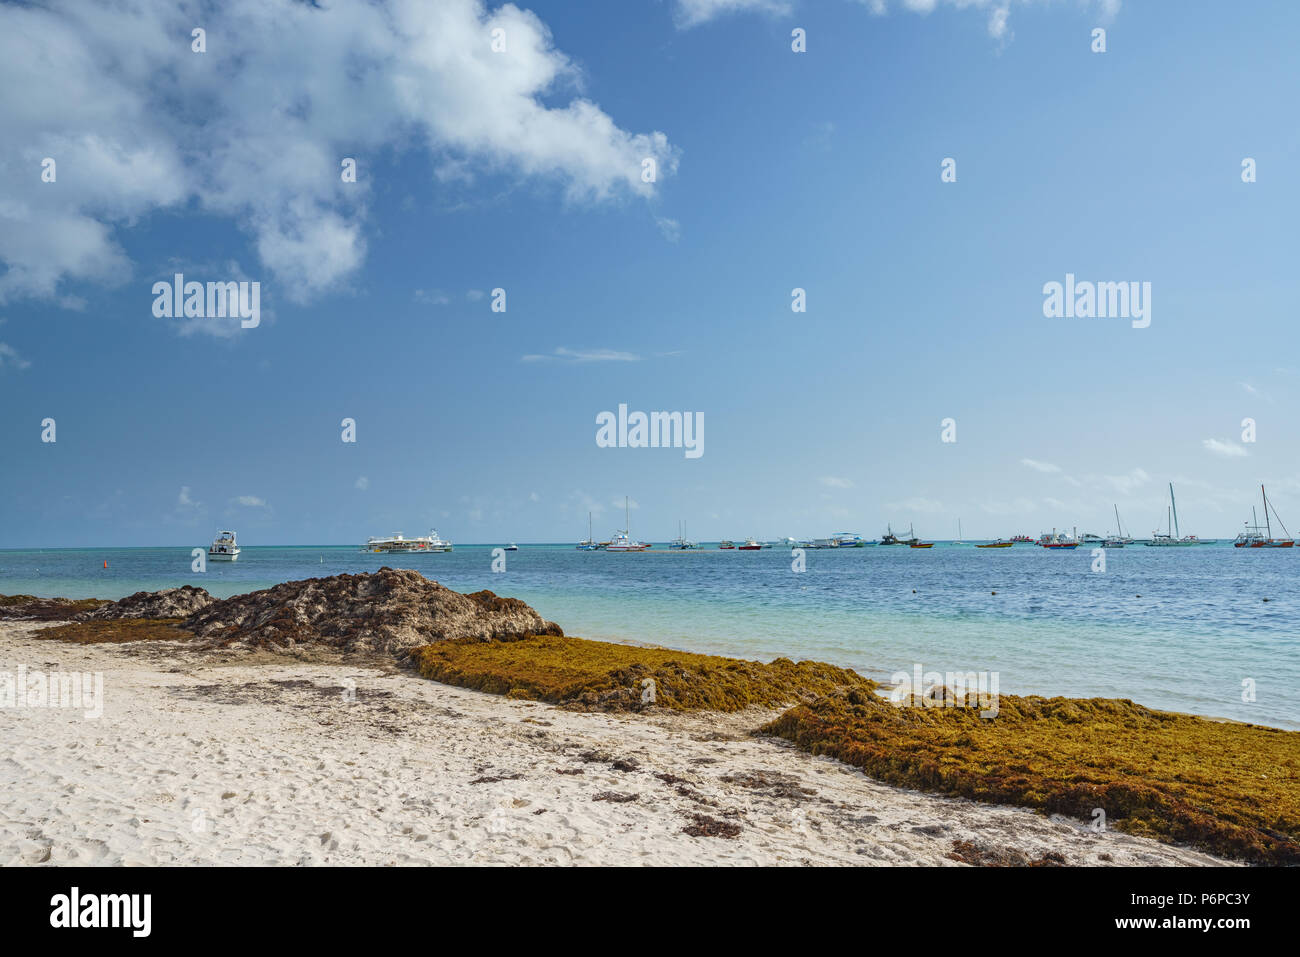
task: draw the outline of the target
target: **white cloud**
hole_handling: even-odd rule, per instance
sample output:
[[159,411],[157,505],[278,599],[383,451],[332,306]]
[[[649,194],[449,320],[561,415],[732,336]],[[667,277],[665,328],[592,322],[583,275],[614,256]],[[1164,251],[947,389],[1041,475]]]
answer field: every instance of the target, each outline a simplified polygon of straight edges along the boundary
[[20,356],[11,346],[4,342],[0,342],[0,369],[7,368],[13,368],[17,370],[23,370],[29,368],[31,363]]
[[418,303],[429,305],[445,305],[450,302],[450,298],[440,290],[432,290],[416,289],[413,296],[414,300]]
[[855,487],[851,479],[833,476],[823,476],[820,480],[821,484],[828,487],[840,489],[847,489]]
[[1247,450],[1241,445],[1228,441],[1221,441],[1211,438],[1202,441],[1203,448],[1212,453],[1224,457],[1244,457],[1248,455]]
[[1030,468],[1043,473],[1058,473],[1062,470],[1059,466],[1045,462],[1028,458],[1022,458],[1020,463]]
[[605,349],[574,350],[563,347],[557,347],[551,354],[529,354],[521,357],[521,361],[534,362],[552,360],[560,360],[572,362],[591,362],[612,361],[629,362],[640,361],[642,357],[634,353]]
[[[636,133],[624,129],[581,92],[582,76],[538,17],[509,3],[489,10],[482,0],[301,3],[294,0],[234,0],[202,9],[208,52],[190,50],[195,10],[164,0],[51,0],[46,5],[0,5],[0,87],[25,93],[0,100],[0,125],[13,148],[0,157],[0,302],[21,296],[58,300],[63,281],[120,282],[132,272],[121,235],[154,211],[188,208],[232,220],[250,235],[263,267],[279,282],[281,296],[301,302],[348,279],[367,255],[363,230],[373,159],[392,147],[427,149],[434,164],[557,182],[571,203],[653,195],[656,185],[641,182],[641,159],[654,156],[661,176],[675,172],[679,154],[662,132]],[[358,182],[343,184],[339,164],[345,156],[358,160]],[[491,30],[506,30],[507,52],[491,51]],[[56,160],[56,182],[41,182],[41,160]]]
[[368,490],[371,481],[365,476],[359,476],[355,483],[355,488],[359,490]]
[[934,513],[943,511],[944,507],[941,502],[923,497],[913,497],[900,502],[887,503],[886,509],[896,512]]
[[529,501],[536,503],[540,502],[540,496],[534,491],[529,493]]
[[[704,23],[725,15],[743,12],[757,12],[773,15],[784,15],[792,12],[792,5],[784,0],[677,0],[675,19],[678,27],[684,29]],[[991,37],[1005,42],[1011,38],[1008,22],[1012,6],[1043,2],[1043,0],[895,0],[892,7],[925,15],[943,6],[958,10],[973,9],[987,12],[987,31]],[[1119,10],[1122,0],[1082,0],[1082,6],[1097,8],[1103,22],[1109,22]],[[856,0],[874,15],[884,17],[891,9],[890,0]]]
[[178,495],[177,504],[177,508],[197,508],[201,506],[201,503],[194,500],[191,495],[191,488],[188,486],[182,486]]
[[1128,494],[1150,482],[1150,475],[1140,468],[1135,468],[1131,472],[1120,475],[1109,475],[1101,476],[1101,480],[1105,485],[1122,494]]
[[234,502],[243,507],[258,508],[264,508],[268,507],[266,501],[260,497],[248,495],[243,495],[236,498]]
[[783,0],[677,0],[675,20],[679,28],[686,29],[712,20],[724,15],[742,12],[759,12],[772,15],[784,15],[791,12],[791,5]]

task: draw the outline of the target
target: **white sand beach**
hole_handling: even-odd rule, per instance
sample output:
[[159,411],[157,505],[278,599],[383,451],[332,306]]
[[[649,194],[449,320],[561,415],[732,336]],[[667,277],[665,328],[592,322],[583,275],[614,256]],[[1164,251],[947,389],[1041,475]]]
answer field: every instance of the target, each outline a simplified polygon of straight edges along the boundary
[[17,707],[0,711],[0,865],[292,864],[365,865],[472,864],[756,864],[959,865],[949,855],[956,841],[1030,857],[1058,854],[1069,864],[1223,864],[1219,858],[1111,831],[1097,834],[1081,822],[884,786],[833,760],[810,756],[781,741],[749,736],[770,713],[616,715],[578,712],[437,684],[378,661],[364,666],[247,654],[224,658],[171,644],[79,645],[34,639],[37,624],[0,623],[0,671],[103,672],[103,716],[90,720],[78,709]]

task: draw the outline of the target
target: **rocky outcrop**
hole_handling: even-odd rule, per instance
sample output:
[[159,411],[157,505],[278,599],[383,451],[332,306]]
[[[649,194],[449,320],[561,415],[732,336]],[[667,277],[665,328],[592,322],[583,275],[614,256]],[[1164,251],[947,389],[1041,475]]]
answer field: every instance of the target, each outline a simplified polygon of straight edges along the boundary
[[402,655],[417,647],[452,638],[514,638],[529,635],[563,635],[558,625],[545,620],[525,602],[484,591],[466,595],[449,589],[413,571],[382,568],[373,574],[343,575],[289,582],[268,589],[213,602],[190,616],[181,626],[206,640],[209,647],[241,646],[284,650],[305,643],[325,645],[352,652],[375,652]]
[[106,604],[77,616],[79,620],[101,620],[131,618],[187,618],[214,602],[213,597],[204,589],[192,586],[183,586],[156,592],[140,591],[120,600]]

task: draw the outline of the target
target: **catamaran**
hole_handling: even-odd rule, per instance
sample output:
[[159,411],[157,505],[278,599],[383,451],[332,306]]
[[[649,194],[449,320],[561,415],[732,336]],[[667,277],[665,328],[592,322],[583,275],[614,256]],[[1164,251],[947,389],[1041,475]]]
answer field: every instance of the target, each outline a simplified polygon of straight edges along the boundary
[[236,534],[232,531],[219,531],[208,551],[208,559],[212,561],[228,561],[233,562],[237,560],[241,550],[236,542]]
[[867,542],[855,533],[847,532],[837,532],[832,535],[831,540],[835,543],[835,547],[850,548],[860,548],[865,546]]
[[605,546],[605,550],[612,552],[637,552],[644,551],[650,548],[650,544],[637,541],[630,537],[630,507],[628,499],[625,495],[625,529],[619,530],[613,539]]

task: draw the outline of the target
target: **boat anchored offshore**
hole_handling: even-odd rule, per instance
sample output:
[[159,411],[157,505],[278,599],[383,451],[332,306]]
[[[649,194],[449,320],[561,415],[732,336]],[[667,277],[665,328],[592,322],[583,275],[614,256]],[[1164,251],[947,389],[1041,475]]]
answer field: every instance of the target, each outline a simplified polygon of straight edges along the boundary
[[1077,540],[1060,537],[1054,528],[1050,535],[1044,534],[1040,539],[1039,543],[1043,548],[1062,550],[1068,550],[1077,548],[1079,543]]
[[679,534],[677,538],[669,543],[668,547],[673,550],[689,550],[698,549],[698,543],[690,540],[685,537],[684,520],[679,523]]
[[234,531],[219,531],[208,551],[208,560],[213,561],[228,561],[233,562],[237,560],[241,550],[236,542],[236,535]]
[[1168,531],[1164,533],[1154,531],[1150,540],[1143,544],[1149,546],[1193,546],[1200,543],[1196,536],[1192,535],[1180,537],[1179,526],[1172,482],[1169,486],[1171,502],[1167,511]]
[[892,526],[887,525],[887,530],[886,534],[882,536],[879,542],[880,545],[908,545],[918,541],[915,536],[910,524],[908,534],[904,537],[897,536],[892,531]]
[[754,538],[750,538],[742,545],[738,546],[738,550],[761,550],[763,545]]
[[644,551],[650,548],[650,544],[637,541],[630,537],[630,507],[628,499],[625,495],[625,520],[626,528],[618,531],[614,538],[605,546],[605,550],[612,552],[637,552]]
[[430,535],[407,539],[400,533],[387,537],[370,537],[361,550],[370,553],[410,553],[449,552],[453,550],[452,542],[441,539],[436,530],[431,530]]
[[[1263,485],[1261,485],[1261,495],[1263,499],[1266,523],[1264,536],[1259,534],[1260,528],[1257,523],[1252,526],[1247,526],[1248,531],[1238,536],[1234,543],[1234,547],[1259,548],[1291,548],[1295,544],[1280,517],[1267,498]],[[1287,537],[1282,539],[1273,539],[1271,531],[1270,509]],[[1252,506],[1252,516],[1254,511]]]
[[599,550],[602,546],[594,541],[591,530],[592,526],[592,513],[589,511],[589,531],[588,538],[578,543],[575,549],[583,551],[590,551]]

